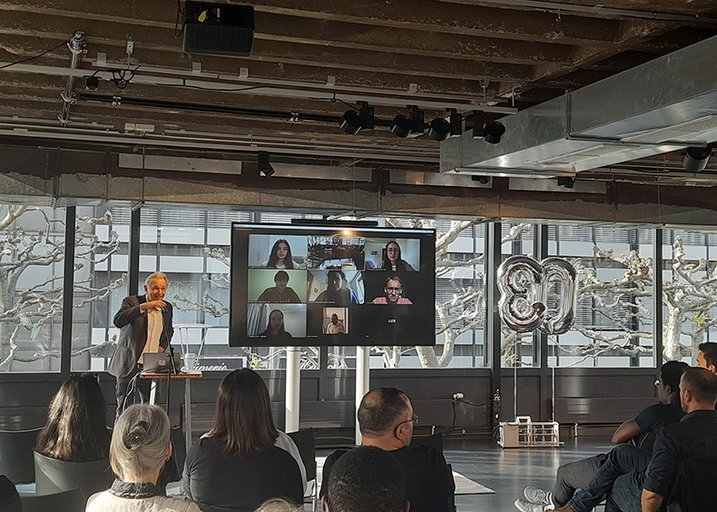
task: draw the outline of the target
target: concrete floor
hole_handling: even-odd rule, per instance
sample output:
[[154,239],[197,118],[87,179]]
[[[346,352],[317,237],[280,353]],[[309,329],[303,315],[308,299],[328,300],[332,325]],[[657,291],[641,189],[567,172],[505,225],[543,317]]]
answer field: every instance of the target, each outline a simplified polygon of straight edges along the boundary
[[458,438],[447,438],[444,442],[444,451],[447,462],[451,463],[455,471],[496,491],[496,494],[480,495],[456,496],[457,512],[517,512],[513,504],[516,498],[522,497],[523,488],[529,484],[548,490],[552,488],[558,466],[562,464],[608,451],[611,446],[608,438],[600,437],[584,437],[568,440],[562,448],[547,449],[543,448],[501,449],[494,441],[487,440],[471,441]]

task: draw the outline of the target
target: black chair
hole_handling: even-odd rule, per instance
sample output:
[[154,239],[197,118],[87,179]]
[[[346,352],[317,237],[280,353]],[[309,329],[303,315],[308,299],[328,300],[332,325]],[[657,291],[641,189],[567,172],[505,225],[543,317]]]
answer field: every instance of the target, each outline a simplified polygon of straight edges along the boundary
[[311,494],[304,497],[312,500],[312,510],[315,510],[318,497],[317,493],[318,491],[316,479],[317,475],[316,466],[316,453],[314,433],[312,427],[287,434],[296,445],[305,468],[307,483],[311,483]]
[[23,512],[85,512],[86,500],[81,490],[78,488],[53,494],[43,495],[26,495],[20,496]]
[[10,480],[16,484],[25,484],[34,482],[35,480],[33,457],[33,450],[36,443],[37,436],[42,428],[35,428],[35,429],[11,431],[0,431],[0,474],[6,475]]
[[713,489],[717,488],[717,457],[689,457],[680,461],[667,507],[667,512],[702,512],[713,509],[714,505]]
[[37,495],[53,494],[59,492],[78,488],[82,491],[85,498],[89,498],[92,494],[109,489],[114,479],[114,474],[107,459],[87,462],[74,462],[57,460],[38,453],[34,451],[34,459]]

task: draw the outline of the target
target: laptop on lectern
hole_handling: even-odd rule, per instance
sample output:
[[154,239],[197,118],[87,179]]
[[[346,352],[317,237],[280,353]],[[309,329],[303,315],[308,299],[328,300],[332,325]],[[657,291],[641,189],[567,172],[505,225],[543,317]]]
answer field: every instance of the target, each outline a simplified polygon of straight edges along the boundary
[[[163,352],[159,353],[143,353],[143,372],[148,373],[172,373],[173,369],[170,352]],[[175,353],[174,360],[174,368],[179,373],[181,366],[180,353]]]

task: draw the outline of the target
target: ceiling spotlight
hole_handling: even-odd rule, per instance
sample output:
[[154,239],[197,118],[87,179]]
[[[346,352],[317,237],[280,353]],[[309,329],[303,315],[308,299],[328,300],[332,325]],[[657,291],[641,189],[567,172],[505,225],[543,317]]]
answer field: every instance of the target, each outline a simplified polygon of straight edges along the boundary
[[683,167],[688,172],[699,172],[705,169],[706,166],[712,153],[712,149],[710,145],[705,147],[690,147],[686,148],[683,158]]
[[424,113],[415,106],[411,106],[410,118],[408,118],[402,114],[396,115],[391,125],[391,132],[397,136],[402,138],[411,137],[417,137],[423,134],[426,128],[424,120]]
[[91,91],[97,91],[99,88],[99,77],[98,77],[94,75],[87,77],[86,80],[85,88]]
[[340,126],[347,134],[354,135],[358,134],[362,130],[373,129],[375,121],[374,118],[374,109],[365,102],[361,102],[361,106],[359,111],[354,109],[348,110],[344,113],[340,121]]
[[489,121],[483,128],[484,135],[484,139],[487,143],[494,144],[498,144],[506,130],[505,126],[501,123],[497,121]]
[[275,172],[275,171],[269,160],[269,153],[265,151],[260,151],[258,154],[258,169],[260,174],[267,177],[272,176]]
[[449,121],[443,118],[435,118],[430,124],[427,132],[429,137],[433,139],[438,141],[442,141],[446,139],[450,132],[451,127]]
[[448,118],[438,117],[434,119],[428,127],[428,136],[435,140],[445,140],[449,137],[457,137],[463,133],[463,116],[455,111],[457,110],[453,108],[449,110],[450,114]]
[[573,189],[575,184],[576,179],[573,177],[567,176],[563,176],[565,177],[558,177],[557,180],[557,185],[564,188]]

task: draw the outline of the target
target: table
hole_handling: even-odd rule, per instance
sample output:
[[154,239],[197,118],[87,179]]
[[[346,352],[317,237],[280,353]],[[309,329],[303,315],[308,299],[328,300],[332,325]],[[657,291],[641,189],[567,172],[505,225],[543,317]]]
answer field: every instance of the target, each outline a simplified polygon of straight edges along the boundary
[[187,452],[191,446],[192,439],[191,436],[191,380],[194,379],[202,378],[202,371],[182,372],[176,374],[168,373],[142,372],[138,373],[141,379],[152,379],[152,383],[150,395],[150,403],[155,405],[156,397],[156,384],[157,380],[171,380],[182,379],[185,383],[185,391],[184,404],[185,408],[184,415],[184,420],[186,448]]

